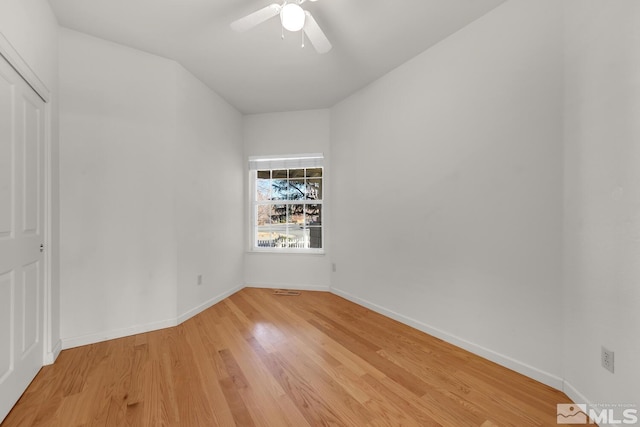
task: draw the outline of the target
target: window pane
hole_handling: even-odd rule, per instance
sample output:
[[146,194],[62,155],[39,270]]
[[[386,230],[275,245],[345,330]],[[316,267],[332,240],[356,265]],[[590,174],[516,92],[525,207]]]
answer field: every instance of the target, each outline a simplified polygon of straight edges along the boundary
[[308,204],[310,205],[306,205],[306,223],[311,226],[316,225],[322,225],[321,217],[321,213],[322,205],[314,205]]
[[273,179],[271,182],[271,200],[287,200],[288,196],[288,190],[289,188],[287,179]]
[[304,176],[305,170],[303,169],[290,169],[289,172],[289,178],[304,178],[305,174]]
[[260,171],[257,171],[257,178],[260,179],[270,179],[270,175],[271,171],[269,170],[264,170]]
[[305,220],[305,206],[301,204],[290,204],[288,209],[289,213],[288,222],[292,224],[297,224],[303,227]]
[[305,200],[305,183],[304,179],[294,179],[289,181],[289,200]]
[[273,210],[270,214],[271,216],[271,220],[272,224],[286,224],[287,220],[287,205],[273,205]]
[[256,194],[255,196],[257,201],[265,201],[270,199],[270,189],[271,185],[270,183],[270,179],[260,179],[260,178],[256,180]]
[[272,178],[275,179],[282,179],[286,180],[288,177],[287,171],[286,169],[284,170],[273,170],[272,173]]
[[310,179],[307,181],[306,196],[307,200],[322,200],[322,179]]
[[281,227],[274,228],[272,235],[273,247],[280,248],[304,248],[305,244],[305,241],[303,237],[303,231],[297,229],[295,230],[288,227],[281,226]]
[[282,236],[285,237],[287,236],[287,226],[284,224],[276,226],[273,226],[271,230],[272,232],[272,237],[275,239]]
[[304,229],[300,228],[292,229],[288,229],[286,233],[284,232],[277,233],[275,246],[282,248],[307,249],[310,248],[322,248],[321,235],[321,227],[315,227],[312,229]]
[[313,168],[311,169],[306,169],[306,177],[322,177],[322,168]]
[[271,224],[271,220],[273,213],[273,206],[269,205],[258,205],[256,215],[256,226],[261,227],[267,226]]
[[308,231],[309,235],[309,246],[307,247],[314,248],[322,248],[322,227],[318,227],[314,226],[313,227],[309,227]]
[[294,248],[299,249],[308,248],[308,239],[306,230],[301,227],[297,227],[289,230],[289,237],[288,248]]
[[256,247],[275,247],[275,239],[276,233],[269,230],[264,230],[256,229]]

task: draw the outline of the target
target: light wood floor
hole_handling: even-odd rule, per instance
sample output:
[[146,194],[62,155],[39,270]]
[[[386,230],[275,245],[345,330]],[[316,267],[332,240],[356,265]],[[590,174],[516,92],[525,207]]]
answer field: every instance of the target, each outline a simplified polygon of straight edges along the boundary
[[246,288],[177,327],[63,351],[54,365],[44,367],[1,426],[257,426],[292,427],[311,426],[523,426],[556,425],[556,404],[571,402],[563,393],[331,294],[322,292],[304,292],[299,296],[273,296],[270,290]]

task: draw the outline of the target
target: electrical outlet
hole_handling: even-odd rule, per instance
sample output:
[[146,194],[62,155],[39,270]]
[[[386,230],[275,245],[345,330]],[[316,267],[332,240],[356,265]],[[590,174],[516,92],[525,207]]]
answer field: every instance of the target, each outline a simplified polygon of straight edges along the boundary
[[203,283],[203,277],[201,274],[197,276],[197,285],[202,285]]
[[602,346],[601,349],[601,363],[604,368],[608,370],[612,373],[614,373],[614,352],[606,349],[606,348]]
[[336,272],[336,263],[332,263],[332,272]]

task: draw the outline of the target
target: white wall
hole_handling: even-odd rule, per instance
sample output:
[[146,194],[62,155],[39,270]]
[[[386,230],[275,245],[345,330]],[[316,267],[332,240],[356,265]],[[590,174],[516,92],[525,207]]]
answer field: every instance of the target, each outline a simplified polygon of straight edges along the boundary
[[[640,269],[640,4],[632,0],[612,2],[590,2],[574,0],[565,2],[566,40],[565,79],[565,251],[565,272],[566,286],[563,308],[565,319],[564,350],[564,370],[568,395],[580,401],[640,404]],[[600,367],[600,345],[615,351],[615,375]]]
[[176,240],[174,228],[172,159],[176,128],[176,64],[171,61],[63,28],[60,33],[61,249],[61,331],[65,347],[122,335],[132,331],[168,325],[176,316]]
[[562,127],[562,58],[561,15],[555,2],[508,2],[335,106],[331,111],[332,195],[332,258],[336,265],[332,286],[337,292],[551,385],[561,388],[561,349]]
[[[217,300],[243,285],[242,273],[244,224],[243,219],[244,205],[242,196],[244,188],[242,130],[242,115],[183,68],[178,65],[178,136],[174,148],[175,174],[175,203],[178,257],[178,315],[187,317],[196,309]],[[202,285],[197,284],[197,276],[202,274]]]
[[[242,285],[243,185],[241,114],[175,62],[70,30],[61,30],[60,68],[61,86],[62,332],[64,348],[174,325],[190,317]],[[197,286],[198,274],[203,274],[203,285]]]
[[51,121],[47,130],[50,136],[51,156],[51,239],[48,243],[51,256],[51,326],[51,340],[50,347],[44,350],[48,352],[59,351],[60,329],[59,319],[60,315],[59,249],[59,197],[58,106],[58,24],[47,0],[1,0],[0,5],[0,33],[7,39],[38,77],[46,86],[51,93]]
[[[325,196],[323,203],[326,212],[330,212],[331,204],[330,121],[330,113],[328,109],[250,115],[244,116],[243,122],[245,177],[248,177],[247,160],[249,156],[309,153],[324,153],[324,178]],[[244,283],[248,286],[256,286],[307,289],[330,289],[330,266],[329,247],[332,236],[331,219],[328,215],[323,218],[324,224],[324,238],[325,254],[283,254],[246,252],[244,259]],[[245,219],[248,230],[249,224],[249,203],[247,194],[246,199]],[[245,179],[245,195],[248,190],[248,183]],[[244,249],[249,249],[251,245],[247,242]]]
[[51,9],[47,0],[1,0],[0,5],[0,32],[6,37],[38,76],[47,86],[52,92],[58,85],[58,54],[57,37],[58,27],[57,20]]

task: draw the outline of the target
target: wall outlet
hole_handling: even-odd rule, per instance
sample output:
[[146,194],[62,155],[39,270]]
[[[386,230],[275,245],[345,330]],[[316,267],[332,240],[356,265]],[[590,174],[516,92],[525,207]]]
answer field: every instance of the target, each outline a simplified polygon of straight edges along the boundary
[[197,276],[197,285],[202,285],[203,283],[203,277],[201,274]]
[[336,263],[332,263],[332,272],[336,272]]
[[614,373],[614,352],[606,349],[606,348],[602,346],[601,349],[601,363],[604,368],[608,370],[612,373]]

